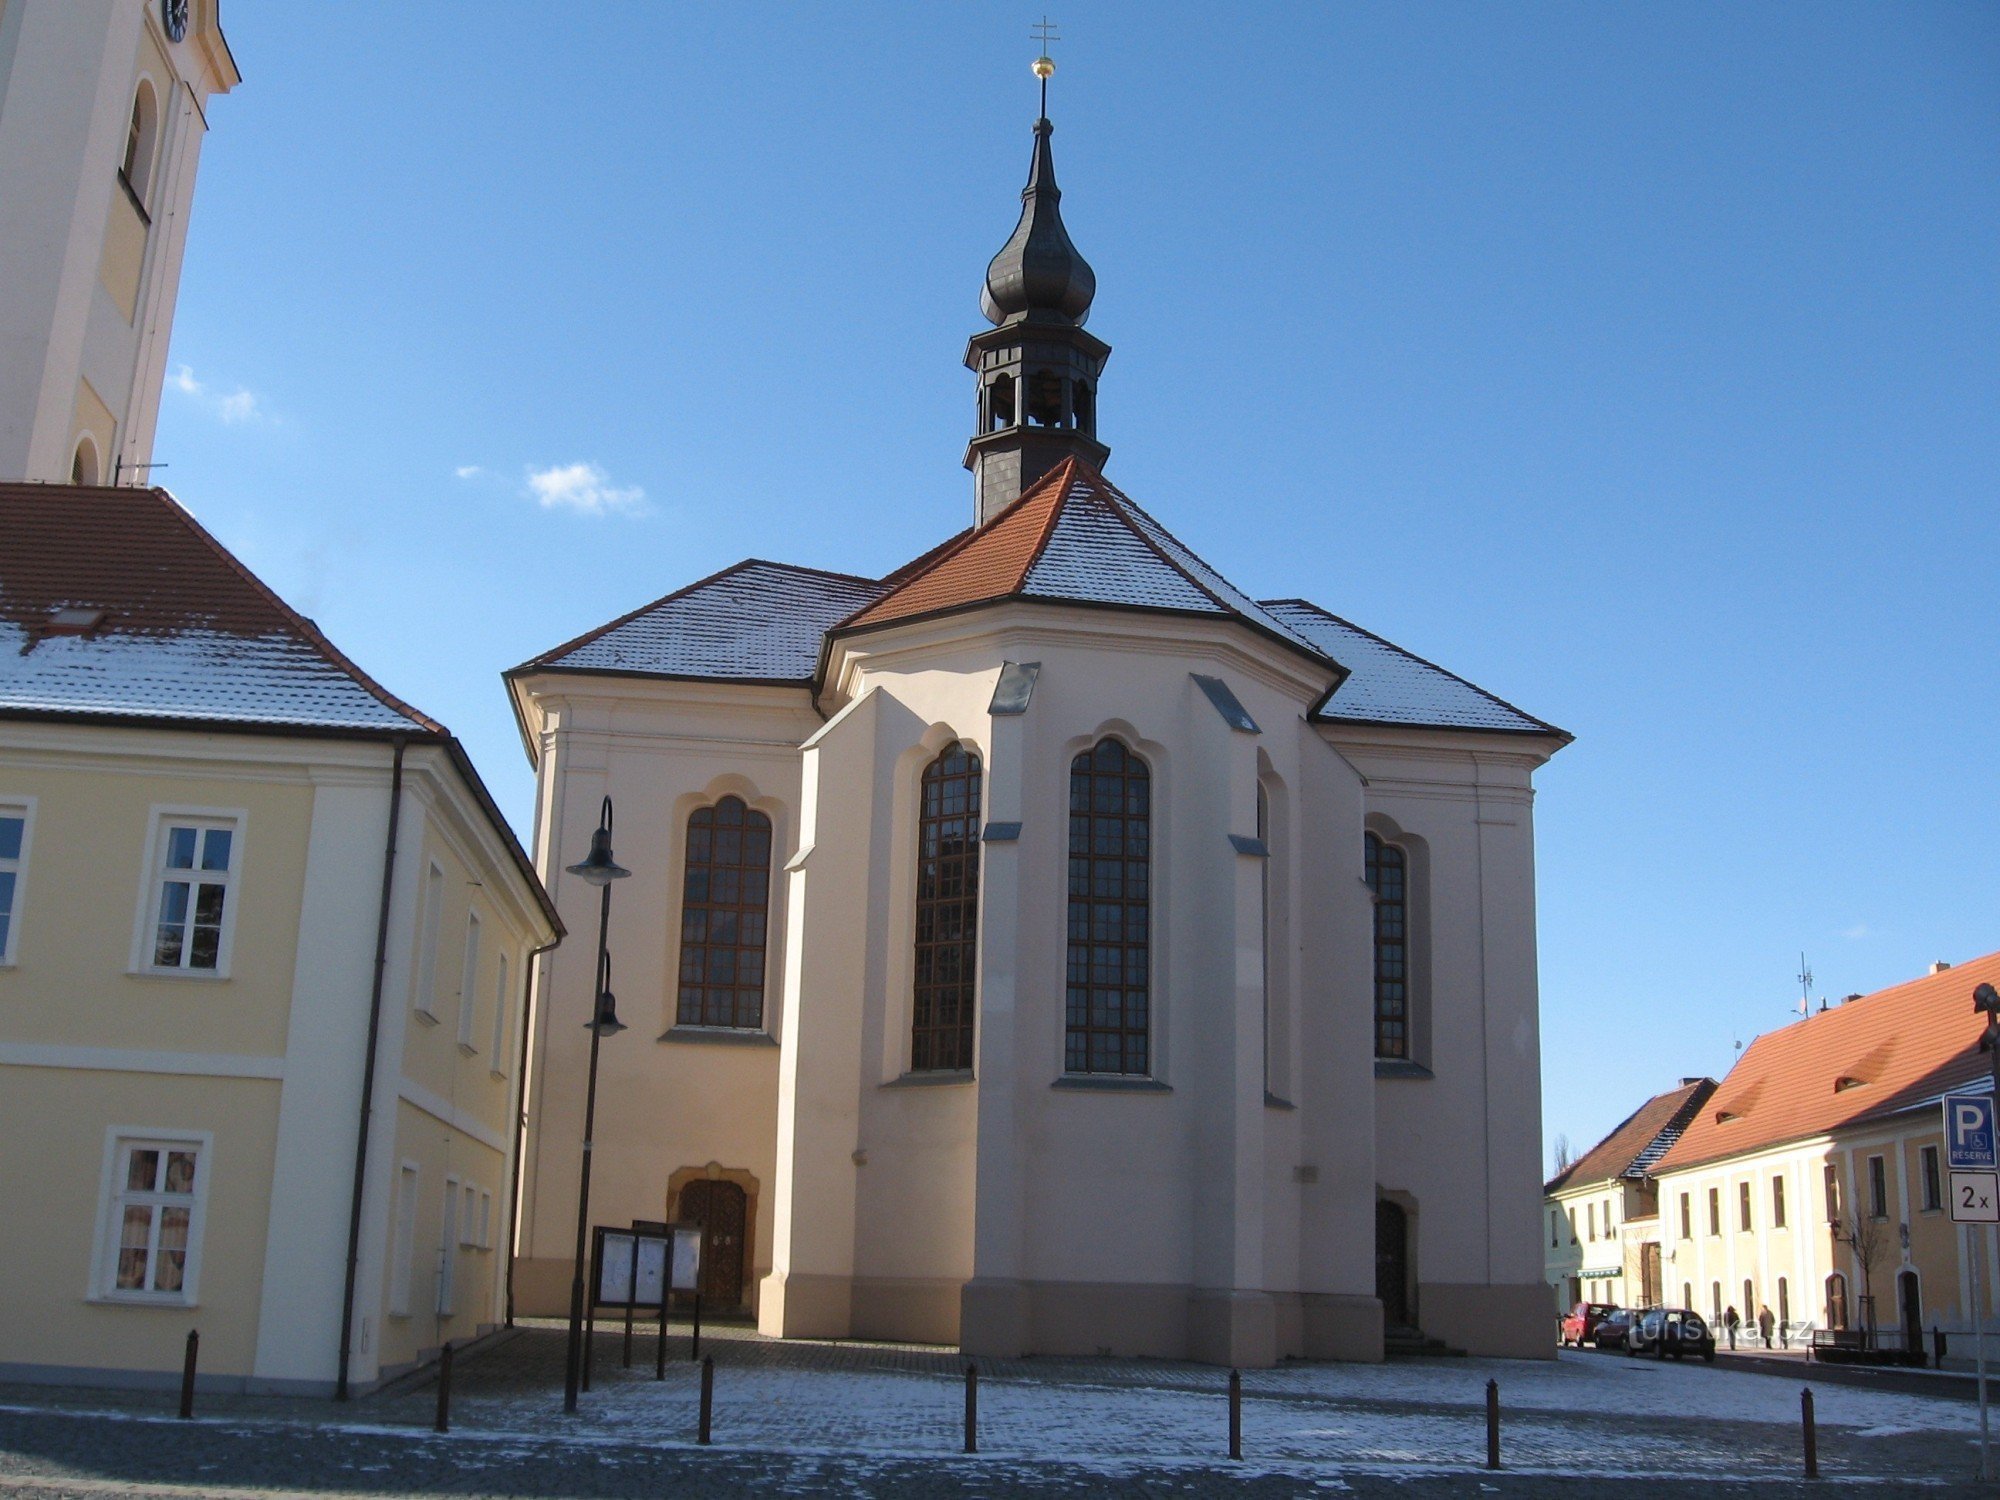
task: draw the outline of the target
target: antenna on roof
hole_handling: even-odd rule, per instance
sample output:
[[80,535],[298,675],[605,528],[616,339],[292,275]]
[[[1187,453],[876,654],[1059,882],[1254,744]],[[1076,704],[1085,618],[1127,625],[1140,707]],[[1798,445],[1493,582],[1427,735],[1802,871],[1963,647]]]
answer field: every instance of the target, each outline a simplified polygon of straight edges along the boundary
[[1801,996],[1798,1007],[1801,1016],[1810,1015],[1810,991],[1813,980],[1813,974],[1807,962],[1805,953],[1801,952],[1800,959],[1800,972],[1796,977],[1801,986]]

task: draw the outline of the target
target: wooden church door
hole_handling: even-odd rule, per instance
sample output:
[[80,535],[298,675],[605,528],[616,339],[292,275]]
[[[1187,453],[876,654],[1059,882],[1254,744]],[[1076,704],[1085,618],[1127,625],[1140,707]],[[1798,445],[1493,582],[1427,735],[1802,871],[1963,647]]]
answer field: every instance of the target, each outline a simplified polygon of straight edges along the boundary
[[1411,1324],[1408,1291],[1407,1217],[1401,1205],[1378,1199],[1376,1213],[1376,1274],[1377,1294],[1382,1304],[1385,1326],[1392,1328]]
[[687,1183],[680,1192],[680,1222],[702,1227],[700,1287],[704,1303],[717,1309],[738,1307],[743,1303],[744,1279],[743,1259],[746,1210],[746,1197],[741,1185],[721,1180],[700,1179]]

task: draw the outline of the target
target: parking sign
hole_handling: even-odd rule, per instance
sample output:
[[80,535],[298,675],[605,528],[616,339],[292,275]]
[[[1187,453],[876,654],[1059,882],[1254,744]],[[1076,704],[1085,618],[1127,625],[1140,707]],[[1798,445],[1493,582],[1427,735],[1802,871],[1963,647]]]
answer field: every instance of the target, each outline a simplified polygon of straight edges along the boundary
[[1943,1100],[1944,1129],[1949,1170],[1989,1172],[2000,1171],[2000,1163],[1995,1153],[1994,1104],[1991,1095],[1951,1094]]

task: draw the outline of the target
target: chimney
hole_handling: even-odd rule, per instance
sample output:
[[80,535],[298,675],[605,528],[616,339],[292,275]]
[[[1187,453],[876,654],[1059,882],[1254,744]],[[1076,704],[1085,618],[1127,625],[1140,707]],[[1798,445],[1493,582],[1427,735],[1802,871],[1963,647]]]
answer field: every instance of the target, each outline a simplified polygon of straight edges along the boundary
[[1932,962],[1928,971],[1932,976],[1949,970],[1952,966],[1950,962],[1941,959]]

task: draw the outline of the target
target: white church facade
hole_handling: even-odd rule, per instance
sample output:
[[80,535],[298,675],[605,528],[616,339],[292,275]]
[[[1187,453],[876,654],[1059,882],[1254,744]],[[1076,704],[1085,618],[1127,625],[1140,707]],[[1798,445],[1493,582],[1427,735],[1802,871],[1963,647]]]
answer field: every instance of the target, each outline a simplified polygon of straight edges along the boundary
[[[1111,1352],[1263,1366],[1288,1355],[1369,1360],[1418,1333],[1476,1353],[1547,1357],[1553,1348],[1542,1270],[1533,775],[1568,735],[1313,604],[1243,594],[1104,477],[1095,394],[1110,348],[1083,328],[1095,281],[1063,228],[1044,118],[1018,229],[986,272],[983,330],[966,355],[978,385],[974,526],[880,580],[747,560],[541,655],[507,675],[537,779],[536,863],[573,932],[595,927],[598,892],[570,874],[611,796],[621,880],[608,928],[616,1006],[631,1030],[601,1047],[591,1219],[702,1222],[708,1303],[751,1311],[766,1333],[954,1342],[973,1355]],[[542,959],[515,1293],[523,1314],[568,1307],[596,953],[578,940]]]

